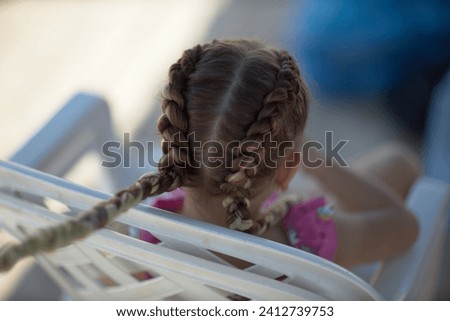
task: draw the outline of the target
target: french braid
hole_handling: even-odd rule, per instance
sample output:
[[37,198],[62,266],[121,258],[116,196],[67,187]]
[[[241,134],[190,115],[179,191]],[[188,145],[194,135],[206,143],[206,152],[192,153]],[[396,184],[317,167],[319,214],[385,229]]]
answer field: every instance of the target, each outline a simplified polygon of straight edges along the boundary
[[179,186],[181,186],[187,174],[187,170],[189,163],[188,125],[189,123],[185,100],[183,93],[189,76],[194,70],[202,50],[202,46],[198,45],[196,47],[185,51],[181,59],[170,67],[169,74],[169,82],[164,89],[162,95],[163,99],[162,104],[162,109],[163,113],[158,120],[157,127],[161,137],[161,146],[163,155],[159,163],[159,170],[161,173],[170,172],[174,172],[174,175],[180,179]]
[[145,174],[137,181],[126,189],[116,193],[111,199],[99,203],[89,210],[80,213],[77,217],[62,223],[39,231],[18,244],[10,244],[0,251],[0,272],[8,271],[21,259],[38,253],[51,251],[68,245],[75,241],[86,237],[93,232],[104,227],[113,221],[120,215],[146,198],[173,190],[182,185],[184,180],[188,159],[187,138],[188,122],[185,103],[182,92],[189,76],[194,70],[202,47],[198,46],[185,52],[179,61],[171,66],[169,72],[169,82],[163,92],[162,110],[164,114],[158,119],[157,127],[162,137],[162,145],[163,155],[159,161],[158,172]]
[[[256,176],[259,170],[264,170],[264,163],[267,159],[268,151],[265,150],[263,142],[264,136],[268,133],[279,141],[286,139],[289,133],[283,132],[284,120],[291,112],[293,108],[298,108],[299,103],[307,104],[307,97],[306,90],[301,91],[302,85],[297,65],[290,55],[286,51],[274,52],[278,58],[279,68],[275,88],[265,96],[262,107],[255,122],[249,127],[246,137],[243,141],[242,148],[235,155],[233,162],[232,172],[226,176],[224,182],[219,188],[226,194],[223,205],[227,212],[227,222],[230,228],[248,232],[259,235],[264,233],[271,226],[277,223],[287,211],[278,211],[284,208],[282,204],[271,212],[266,213],[263,219],[255,221],[251,219],[249,210],[250,202],[248,195],[252,182],[252,178]],[[245,161],[249,152],[258,156],[256,161]],[[307,115],[302,115],[302,123]],[[291,203],[291,199],[284,204],[287,205]]]

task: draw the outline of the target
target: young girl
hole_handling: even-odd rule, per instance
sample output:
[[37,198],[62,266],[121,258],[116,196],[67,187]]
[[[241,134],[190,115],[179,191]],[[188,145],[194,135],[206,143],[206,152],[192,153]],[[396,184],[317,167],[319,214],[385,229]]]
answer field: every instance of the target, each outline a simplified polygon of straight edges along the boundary
[[[210,223],[257,235],[314,253],[347,267],[357,264],[385,259],[399,254],[413,244],[418,230],[415,219],[404,206],[402,200],[416,174],[415,165],[399,153],[389,158],[385,156],[368,166],[364,166],[365,174],[361,175],[344,168],[320,165],[313,168],[304,167],[305,172],[313,176],[336,202],[333,210],[324,197],[306,199],[284,194],[304,158],[312,155],[300,155],[302,136],[308,113],[308,91],[294,59],[285,51],[268,48],[255,41],[237,40],[232,41],[215,41],[186,50],[178,61],[169,68],[169,82],[163,92],[162,113],[157,126],[162,138],[162,155],[157,173],[148,173],[127,189],[118,193],[111,199],[82,214],[76,219],[43,231],[20,244],[10,246],[0,254],[0,270],[8,270],[19,258],[66,245],[109,223],[118,215],[147,197],[167,192],[172,192],[156,200],[155,206]],[[142,232],[141,237],[149,241],[156,241],[149,233]],[[241,268],[243,262],[231,262]]]

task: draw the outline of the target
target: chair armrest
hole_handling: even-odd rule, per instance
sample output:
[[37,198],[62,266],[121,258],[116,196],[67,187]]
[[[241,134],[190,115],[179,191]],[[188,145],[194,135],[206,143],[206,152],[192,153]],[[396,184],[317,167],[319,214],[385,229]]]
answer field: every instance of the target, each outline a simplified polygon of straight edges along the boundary
[[69,102],[65,104],[57,114],[51,119],[27,142],[9,159],[12,161],[54,175],[61,177],[79,160],[81,155],[92,149],[101,147],[103,143],[109,139],[113,139],[114,135],[110,123],[110,115],[106,101],[99,97],[91,94],[83,93],[78,93]]
[[[104,143],[110,141],[119,142],[113,130],[109,108],[107,102],[99,96],[87,93],[78,93],[69,100],[41,129],[10,158],[9,160],[62,178],[87,152],[93,152],[103,159],[102,150]],[[149,169],[126,167],[121,164],[119,166],[110,168],[101,166],[102,179],[103,182],[101,188],[108,192],[114,192],[127,186]]]
[[423,177],[416,182],[407,200],[407,206],[415,215],[418,221],[420,229],[418,238],[412,248],[400,256],[385,262],[382,267],[374,284],[375,288],[388,300],[431,300],[435,295],[443,251],[443,247],[447,232],[448,211],[450,202],[450,186],[446,183],[429,178]]

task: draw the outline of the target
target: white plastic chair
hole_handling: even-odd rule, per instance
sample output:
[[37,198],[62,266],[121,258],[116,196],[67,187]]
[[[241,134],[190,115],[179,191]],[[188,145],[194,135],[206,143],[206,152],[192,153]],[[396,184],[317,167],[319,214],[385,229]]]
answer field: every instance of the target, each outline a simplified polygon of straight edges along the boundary
[[[238,294],[247,298],[264,300],[311,299],[377,299],[381,298],[374,289],[351,273],[332,263],[302,251],[253,236],[178,216],[153,208],[141,206],[122,216],[118,221],[137,228],[148,230],[162,241],[161,245],[150,244],[110,230],[105,229],[85,240],[51,254],[40,255],[39,262],[44,268],[69,294],[78,299],[155,299],[169,298],[198,299],[225,299],[227,294]],[[19,238],[24,237],[19,226],[28,231],[67,218],[64,213],[56,213],[42,206],[35,200],[40,198],[56,200],[69,207],[71,213],[88,208],[108,196],[31,169],[13,164],[1,162],[0,167],[2,223],[9,232]],[[244,271],[230,266],[209,251],[220,253],[250,262],[258,265]],[[138,271],[148,271],[156,277],[140,282],[129,275]],[[101,285],[101,280],[108,280],[116,285],[108,287]],[[275,281],[275,277],[286,276],[286,282]]]
[[[143,206],[133,209],[118,220],[122,223],[151,232],[163,241],[163,246],[149,244],[109,230],[102,230],[86,240],[52,254],[39,256],[39,262],[52,277],[72,298],[80,299],[226,299],[231,292],[252,299],[347,299],[353,300],[374,299],[402,300],[407,299],[432,299],[435,292],[445,236],[446,209],[450,198],[449,186],[427,178],[422,178],[416,184],[408,200],[408,205],[417,216],[422,230],[414,247],[400,257],[362,269],[354,269],[364,280],[353,273],[325,260],[301,251],[256,237],[176,216],[163,211]],[[65,214],[55,213],[42,206],[42,198],[51,198],[68,205],[72,212],[87,208],[106,195],[69,183],[63,180],[10,163],[2,163],[0,167],[1,206],[9,210],[0,220],[9,231],[19,238],[22,233],[16,228],[19,223],[30,229],[63,219]],[[72,124],[74,128],[103,132],[96,137],[111,137],[111,126],[101,127],[89,116],[91,127],[80,116]],[[252,268],[242,271],[230,266],[209,251],[221,253],[243,259],[255,264]],[[42,128],[40,143],[45,145],[45,137],[49,136],[66,138],[51,127]],[[155,277],[141,282],[129,275],[138,271],[150,271]],[[58,123],[65,114],[72,114],[73,103],[69,103],[51,122]],[[27,159],[27,145],[12,160]],[[81,129],[69,136],[75,142],[83,137]],[[108,113],[106,104],[91,104],[89,108],[98,108]],[[58,157],[53,157],[47,163],[58,163]],[[281,276],[288,277],[282,282],[273,280]],[[114,284],[106,287],[102,282]],[[71,146],[62,146],[70,151]],[[81,151],[73,156],[80,157]],[[50,146],[60,146],[54,142]]]

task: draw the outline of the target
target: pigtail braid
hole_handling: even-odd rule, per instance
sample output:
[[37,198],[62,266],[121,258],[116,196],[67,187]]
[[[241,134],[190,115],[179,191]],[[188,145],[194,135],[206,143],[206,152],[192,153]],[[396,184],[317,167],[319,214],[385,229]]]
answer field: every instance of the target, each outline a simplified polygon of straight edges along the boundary
[[[267,214],[263,220],[254,221],[250,218],[249,205],[249,189],[252,183],[252,179],[260,171],[267,167],[266,161],[269,154],[264,145],[265,134],[271,133],[269,139],[287,136],[283,126],[285,117],[289,116],[294,108],[299,108],[299,104],[304,107],[307,102],[306,89],[301,93],[302,85],[298,67],[292,57],[285,51],[275,51],[279,64],[279,69],[274,89],[264,97],[263,104],[255,122],[248,129],[246,138],[241,143],[240,148],[236,153],[233,161],[232,172],[226,176],[224,182],[219,188],[226,194],[223,204],[227,211],[227,222],[230,228],[248,232],[254,234],[260,235],[277,222],[283,215],[283,206],[279,207]],[[302,108],[301,116],[306,119],[306,108]],[[248,157],[253,155],[258,157]]]
[[148,197],[160,194],[178,187],[178,178],[167,175],[162,177],[159,173],[149,173],[144,175],[137,181],[126,189],[117,193],[108,200],[99,203],[89,210],[82,212],[76,217],[67,221],[51,227],[43,229],[31,235],[19,244],[15,244],[9,245],[0,251],[0,272],[8,271],[21,259],[28,256],[34,255],[40,252],[48,252],[68,245],[75,241],[86,237],[95,231],[104,227],[108,224],[115,220],[118,216]]
[[202,51],[202,46],[198,45],[192,49],[186,50],[183,55],[178,61],[170,67],[169,74],[169,82],[164,89],[162,95],[162,114],[158,120],[157,127],[161,137],[161,147],[163,155],[159,163],[159,172],[162,174],[167,173],[171,173],[179,178],[181,186],[187,174],[187,169],[189,165],[189,147],[187,135],[188,135],[188,119],[183,92],[185,90],[187,81],[190,74],[195,71],[195,66],[199,58]]
[[285,217],[293,205],[298,204],[304,199],[297,195],[288,194],[282,196],[272,205],[268,209],[263,210],[263,217],[255,222],[255,230],[258,232],[254,234],[262,234],[273,226],[277,224]]

